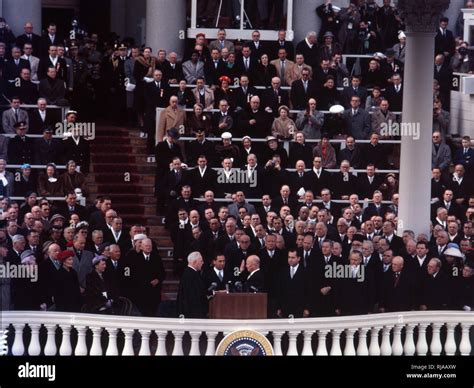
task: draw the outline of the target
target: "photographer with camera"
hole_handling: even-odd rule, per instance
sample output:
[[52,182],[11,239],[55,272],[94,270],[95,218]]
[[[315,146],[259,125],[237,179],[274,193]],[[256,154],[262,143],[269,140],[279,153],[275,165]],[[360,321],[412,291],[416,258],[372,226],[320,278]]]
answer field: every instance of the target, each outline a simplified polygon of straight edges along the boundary
[[376,0],[359,0],[359,4],[358,9],[361,16],[361,20],[364,20],[370,24],[376,31],[377,27],[377,13],[379,9],[379,7],[375,1]]
[[473,51],[469,49],[468,42],[463,42],[456,48],[456,52],[451,61],[451,67],[454,72],[465,73],[473,73],[474,69]]
[[316,8],[316,13],[321,19],[321,28],[319,34],[319,43],[323,43],[323,37],[327,32],[331,32],[333,34],[337,36],[341,23],[339,16],[339,12],[342,10],[339,7],[333,6],[331,0],[326,0],[324,3]]
[[360,54],[371,54],[375,52],[379,51],[380,46],[379,41],[379,37],[377,33],[374,29],[372,24],[366,20],[362,20],[359,25],[358,34],[358,48],[357,52]]

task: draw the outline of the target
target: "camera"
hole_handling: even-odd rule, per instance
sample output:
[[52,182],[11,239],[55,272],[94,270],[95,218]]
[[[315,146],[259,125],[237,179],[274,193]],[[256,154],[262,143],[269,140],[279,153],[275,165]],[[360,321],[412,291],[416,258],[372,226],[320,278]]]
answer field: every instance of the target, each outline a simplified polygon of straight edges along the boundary
[[464,56],[468,54],[468,49],[465,47],[460,47],[458,50],[459,54],[462,56]]

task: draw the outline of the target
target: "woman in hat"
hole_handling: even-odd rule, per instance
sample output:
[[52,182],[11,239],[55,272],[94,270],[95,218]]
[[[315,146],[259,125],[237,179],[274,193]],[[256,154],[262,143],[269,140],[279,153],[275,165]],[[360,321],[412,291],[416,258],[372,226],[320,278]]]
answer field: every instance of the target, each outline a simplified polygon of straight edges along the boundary
[[267,54],[262,54],[260,58],[260,62],[257,67],[256,74],[255,79],[256,77],[255,84],[257,86],[263,86],[267,87],[271,86],[271,82],[272,78],[277,77],[277,72],[276,68],[273,64],[269,63],[269,58]]
[[83,311],[89,313],[110,314],[114,313],[113,309],[115,302],[119,300],[118,290],[109,277],[104,277],[104,273],[106,269],[106,256],[101,255],[99,256],[95,256],[92,261],[93,267],[92,271],[86,276],[85,301]]
[[272,127],[272,135],[279,139],[286,140],[292,139],[297,129],[295,124],[293,120],[288,117],[290,112],[288,106],[283,105],[278,108],[279,117],[274,119]]
[[381,187],[381,190],[383,194],[383,198],[386,200],[392,200],[392,197],[394,194],[399,192],[399,183],[394,173],[390,173],[386,175],[385,180]]
[[322,60],[331,60],[335,54],[343,54],[339,43],[335,42],[335,35],[331,31],[327,31],[323,36],[323,40],[322,44],[319,49],[319,58]]
[[342,116],[345,108],[341,105],[332,105],[329,110],[330,114],[325,116],[325,120],[321,132],[329,134],[330,138],[335,138],[344,139],[351,134],[350,130],[348,129],[345,121]]
[[150,47],[146,47],[138,58],[136,59],[133,72],[133,75],[136,81],[136,87],[134,91],[134,108],[138,115],[140,128],[143,128],[144,124],[145,98],[144,94],[144,90],[146,82],[144,79],[145,77],[149,78],[153,78],[153,73],[156,68],[156,58],[152,54],[152,50]]
[[319,156],[322,160],[322,168],[330,169],[336,167],[336,155],[334,147],[330,144],[329,139],[329,134],[325,133],[321,135],[321,140],[318,144],[314,149],[313,154],[314,157]]
[[308,101],[308,105],[305,111],[300,111],[297,116],[296,123],[297,129],[303,132],[306,139],[319,139],[321,135],[321,129],[324,123],[324,114],[317,110],[317,103],[316,99],[312,98]]
[[38,282],[34,281],[34,274],[37,268],[36,258],[34,252],[30,250],[24,250],[21,255],[21,266],[29,266],[31,277],[20,277],[11,281],[11,297],[15,310],[26,311],[32,311],[39,310],[41,302],[39,297]]
[[218,161],[222,161],[227,158],[231,158],[235,163],[238,163],[240,156],[240,151],[238,146],[232,143],[232,134],[228,132],[225,132],[221,135],[222,143],[216,145],[216,150]]
[[77,272],[73,269],[74,257],[74,252],[67,250],[59,253],[58,258],[62,264],[61,268],[57,271],[55,279],[55,287],[54,298],[56,309],[56,311],[69,312],[81,312],[82,300]]
[[283,147],[283,145],[279,142],[277,138],[273,136],[268,136],[266,139],[266,144],[263,149],[263,163],[267,164],[268,162],[272,160],[274,155],[278,155],[280,159],[280,163],[281,169],[286,169],[288,166],[288,156],[287,152]]
[[208,114],[204,113],[203,104],[198,103],[193,106],[193,112],[189,114],[188,118],[186,122],[186,126],[188,134],[191,134],[197,132],[202,129],[205,131],[206,136],[210,135],[212,131],[212,125],[211,120]]
[[46,168],[46,171],[41,173],[38,180],[38,191],[40,196],[55,197],[62,197],[64,194],[63,181],[57,178],[57,171],[55,163],[49,163]]
[[229,105],[229,112],[232,112],[235,106],[235,100],[233,95],[233,91],[230,89],[231,79],[224,75],[219,78],[219,84],[214,93],[214,108],[217,109],[219,108],[219,104],[221,100],[226,100]]
[[68,160],[66,167],[66,171],[60,176],[60,180],[62,184],[64,192],[64,196],[71,192],[74,192],[77,188],[81,189],[83,195],[87,195],[86,185],[85,180],[85,176],[80,172],[76,170],[76,162],[73,160]]

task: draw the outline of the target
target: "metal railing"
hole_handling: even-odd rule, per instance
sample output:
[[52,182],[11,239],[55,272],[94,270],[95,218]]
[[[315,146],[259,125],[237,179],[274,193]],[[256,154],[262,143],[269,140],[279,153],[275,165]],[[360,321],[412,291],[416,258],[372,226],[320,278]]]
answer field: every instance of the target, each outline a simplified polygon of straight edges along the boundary
[[[64,120],[66,116],[66,113],[69,111],[70,107],[59,106],[55,105],[47,105],[46,109],[60,109],[61,111],[61,120]],[[22,104],[21,103],[20,108],[27,109],[33,109],[38,108],[38,106],[33,104]],[[0,105],[0,108],[11,108],[11,106],[9,105]]]

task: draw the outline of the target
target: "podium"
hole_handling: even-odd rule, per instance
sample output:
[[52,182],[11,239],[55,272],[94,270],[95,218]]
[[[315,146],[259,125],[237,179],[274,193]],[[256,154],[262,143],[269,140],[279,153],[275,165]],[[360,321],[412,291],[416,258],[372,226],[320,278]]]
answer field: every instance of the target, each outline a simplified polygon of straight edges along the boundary
[[219,292],[214,295],[209,304],[209,319],[267,319],[267,293],[221,293]]

